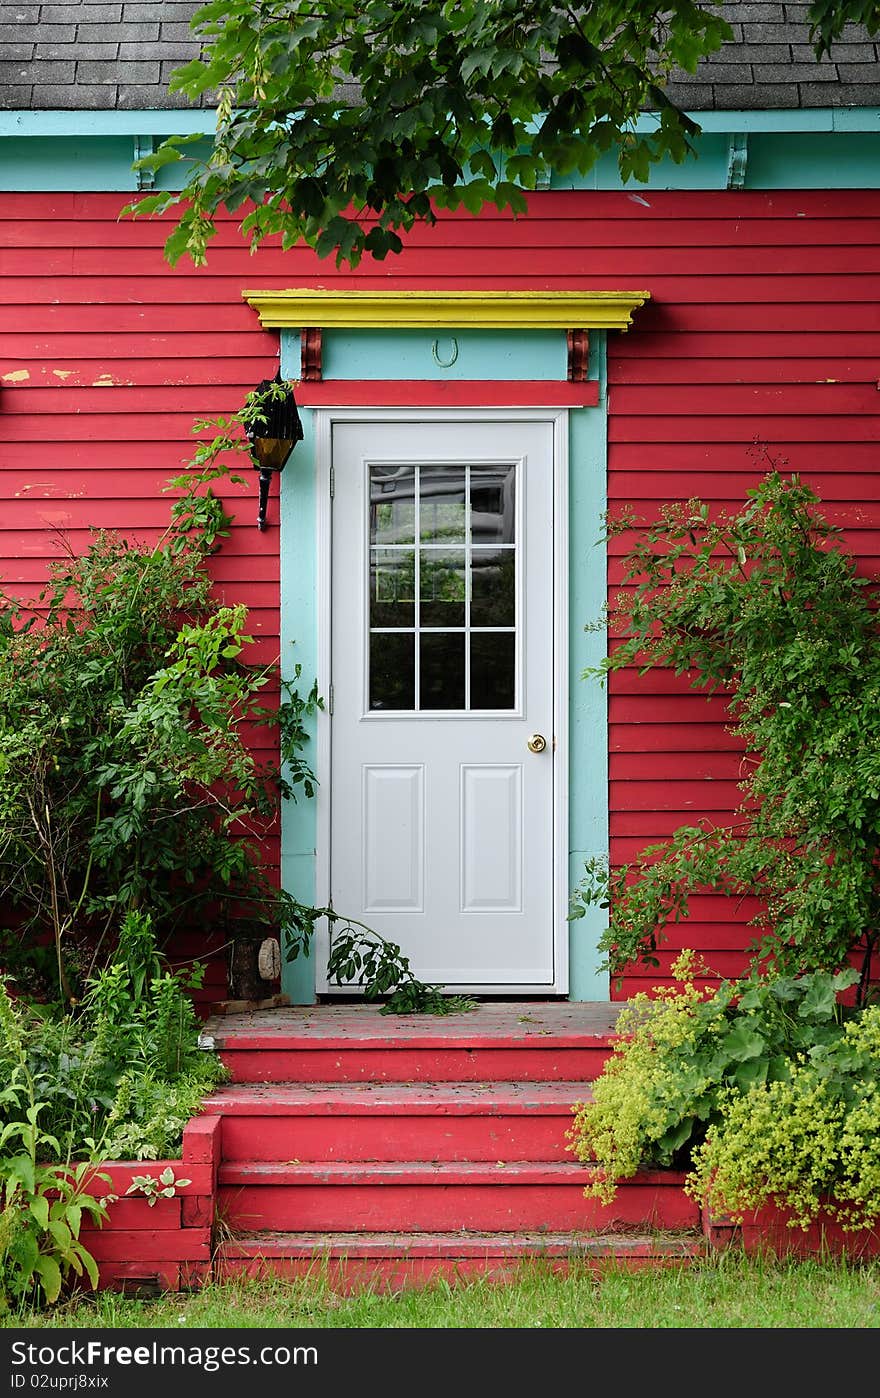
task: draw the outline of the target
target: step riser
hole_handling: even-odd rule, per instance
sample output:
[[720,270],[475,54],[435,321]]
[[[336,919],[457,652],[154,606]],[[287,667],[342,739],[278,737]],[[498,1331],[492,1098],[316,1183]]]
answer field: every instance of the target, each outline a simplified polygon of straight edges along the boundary
[[313,1048],[236,1050],[223,1048],[219,1055],[231,1072],[233,1082],[384,1082],[593,1081],[599,1076],[610,1051],[605,1047],[552,1048],[415,1048],[372,1048],[356,1044],[327,1050]]
[[669,1230],[691,1230],[699,1227],[699,1210],[680,1188],[653,1187],[621,1189],[610,1206],[584,1197],[582,1186],[573,1184],[553,1185],[384,1184],[380,1185],[262,1185],[220,1186],[220,1213],[231,1227],[247,1231],[346,1232],[354,1229],[373,1232],[520,1231],[589,1231],[634,1227]]
[[237,1116],[223,1118],[223,1159],[228,1162],[258,1160],[268,1162],[297,1161],[379,1161],[391,1158],[403,1162],[434,1160],[449,1162],[546,1161],[572,1161],[572,1153],[566,1150],[565,1132],[572,1125],[572,1113],[561,1116],[438,1116],[264,1117]]
[[[294,1280],[308,1278],[322,1280],[338,1294],[349,1294],[364,1288],[395,1291],[426,1286],[441,1279],[451,1285],[462,1284],[481,1278],[489,1281],[514,1283],[523,1271],[524,1259],[508,1258],[475,1259],[435,1258],[373,1260],[369,1259],[245,1258],[221,1258],[215,1264],[215,1275],[220,1281],[241,1278]],[[701,1260],[700,1256],[668,1257],[647,1253],[642,1256],[612,1254],[601,1259],[548,1259],[540,1265],[555,1274],[565,1276],[573,1270],[598,1275],[611,1268],[631,1270],[683,1265]]]

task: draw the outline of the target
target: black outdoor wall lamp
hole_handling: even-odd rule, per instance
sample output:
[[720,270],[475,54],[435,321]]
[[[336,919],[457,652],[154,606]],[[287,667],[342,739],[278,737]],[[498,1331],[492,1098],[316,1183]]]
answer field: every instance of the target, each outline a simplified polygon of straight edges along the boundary
[[282,378],[279,370],[274,380],[263,379],[247,400],[258,409],[245,429],[254,469],[259,471],[259,494],[258,527],[262,532],[266,527],[266,512],[270,482],[273,475],[282,471],[296,443],[302,439],[304,434],[292,386]]

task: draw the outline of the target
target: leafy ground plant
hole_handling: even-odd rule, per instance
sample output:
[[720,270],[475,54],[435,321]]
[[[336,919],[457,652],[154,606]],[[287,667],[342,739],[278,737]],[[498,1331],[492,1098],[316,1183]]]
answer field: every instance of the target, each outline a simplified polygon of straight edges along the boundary
[[610,970],[618,973],[634,959],[653,966],[666,926],[687,916],[689,895],[706,889],[760,899],[752,961],[784,975],[859,965],[855,1001],[862,1006],[870,999],[873,959],[880,933],[880,632],[869,585],[842,544],[840,532],[822,519],[817,496],[795,476],[786,479],[775,468],[760,481],[739,513],[711,516],[708,504],[695,499],[666,507],[650,526],[625,516],[608,527],[611,535],[635,530],[635,540],[625,557],[626,578],[635,585],[616,599],[610,610],[611,632],[620,642],[602,664],[585,676],[602,680],[624,667],[666,667],[687,676],[691,686],[727,697],[733,732],[744,744],[743,802],[731,824],[683,826],[668,840],[648,847],[636,863],[612,870],[593,860],[572,899],[573,919],[597,902],[611,911],[602,943]]
[[[146,915],[130,914],[123,926],[112,962],[88,981],[85,995],[74,1011],[29,1004],[20,997],[12,998],[0,981],[0,1006],[6,1031],[0,1046],[0,1070],[6,1079],[27,1086],[29,1110],[40,1104],[40,1124],[47,1148],[46,1162],[64,1164],[74,1159],[150,1159],[176,1152],[186,1123],[198,1109],[204,1096],[226,1075],[218,1060],[198,1050],[199,1024],[191,1000],[192,976],[158,965]],[[13,1093],[0,1108],[0,1123],[12,1128],[24,1118],[18,1116],[20,1092]]]
[[688,1190],[703,1203],[734,1216],[767,1202],[791,1210],[791,1223],[805,1227],[820,1215],[835,1218],[848,1230],[873,1228],[880,1219],[880,1161],[876,1146],[880,1124],[880,1006],[861,1010],[842,1004],[842,996],[858,977],[854,970],[768,978],[757,974],[710,993],[695,985],[695,974],[703,969],[691,952],[677,961],[673,987],[636,995],[624,1005],[615,1028],[620,1039],[592,1090],[592,1101],[576,1105],[569,1147],[582,1161],[600,1167],[585,1192],[609,1203],[621,1181],[650,1166],[686,1169]]
[[0,1038],[4,1087],[0,1088],[0,1316],[10,1305],[33,1297],[53,1304],[59,1298],[65,1279],[72,1275],[94,1287],[99,1277],[95,1260],[79,1238],[83,1216],[100,1223],[106,1216],[106,1206],[90,1188],[96,1181],[96,1167],[88,1161],[73,1163],[60,1142],[42,1123],[50,1104],[38,1096],[40,1087],[31,1069],[28,1038],[22,1016],[0,982]]
[[364,924],[342,917],[329,908],[324,910],[331,927],[331,950],[328,959],[328,976],[334,981],[360,984],[364,999],[370,1003],[384,997],[381,1014],[401,1014],[422,1013],[445,1015],[467,1012],[477,1007],[477,1002],[469,997],[448,994],[417,979],[399,945],[381,937]]
[[[101,1162],[108,1159],[147,1159],[177,1154],[187,1122],[198,1112],[207,1093],[227,1075],[219,1060],[198,1050],[199,1027],[191,999],[192,975],[167,970],[157,952],[148,916],[131,912],[124,922],[112,962],[87,981],[83,1001],[74,1008],[34,1006],[10,993],[0,978],[0,1201],[0,1282],[11,1301],[36,1293],[45,1303],[56,1303],[68,1279],[96,1286],[98,1269],[80,1237],[81,1220],[87,1216],[100,1225],[114,1201],[102,1186]],[[181,1182],[159,1176],[152,1189],[158,1193]]]
[[277,899],[263,874],[256,830],[275,815],[281,772],[258,762],[246,738],[247,725],[268,720],[259,699],[273,675],[245,664],[245,608],[220,606],[211,597],[201,546],[141,548],[107,535],[98,535],[83,557],[68,556],[55,566],[39,627],[10,600],[0,597],[0,897],[10,911],[1,957],[25,990],[77,1000],[84,977],[107,956],[113,930],[128,909],[148,907],[161,938],[249,900],[265,914],[277,912]]

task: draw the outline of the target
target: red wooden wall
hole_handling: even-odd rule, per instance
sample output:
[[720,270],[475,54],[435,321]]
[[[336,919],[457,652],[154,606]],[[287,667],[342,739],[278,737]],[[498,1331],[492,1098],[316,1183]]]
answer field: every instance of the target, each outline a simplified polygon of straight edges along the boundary
[[[867,571],[875,572],[880,551],[880,505],[876,457],[880,330],[880,191],[535,193],[528,218],[447,216],[435,230],[417,230],[401,257],[360,267],[353,278],[362,287],[648,289],[652,297],[626,335],[611,334],[609,354],[609,503],[653,510],[663,501],[696,495],[733,508],[763,469],[749,451],[754,441],[816,488]],[[7,194],[0,205],[3,287],[0,315],[0,579],[23,594],[36,592],[63,531],[81,547],[91,526],[114,527],[153,539],[168,520],[168,499],[160,488],[190,455],[192,418],[235,410],[259,379],[276,371],[277,342],[240,298],[243,287],[349,284],[352,278],[305,251],[246,253],[229,221],[211,246],[206,269],[164,263],[162,223],[117,219],[127,195]],[[667,675],[615,677],[610,696],[610,803],[613,860],[631,859],[644,844],[705,813],[723,820],[736,802],[740,759],[723,727],[722,709]],[[215,565],[219,588],[249,605],[261,656],[271,659],[278,647],[278,532],[258,533],[254,490],[238,508],[238,525]],[[748,909],[719,898],[696,899],[690,925],[677,929],[674,943],[699,947],[720,975],[740,968]],[[662,980],[669,956],[662,974],[634,972],[620,993]],[[616,546],[608,564],[611,591],[621,579]]]

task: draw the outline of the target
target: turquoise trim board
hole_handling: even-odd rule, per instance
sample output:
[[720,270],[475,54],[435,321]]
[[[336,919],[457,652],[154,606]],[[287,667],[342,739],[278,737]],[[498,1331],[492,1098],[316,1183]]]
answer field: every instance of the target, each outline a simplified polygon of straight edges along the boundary
[[[584,668],[599,664],[606,652],[607,629],[602,618],[607,592],[607,551],[600,535],[607,504],[607,332],[590,331],[589,377],[600,382],[599,404],[596,408],[573,410],[569,419],[569,889],[576,887],[582,877],[586,858],[609,858],[608,752],[609,738],[606,690],[595,680],[582,679]],[[610,991],[608,974],[599,972],[598,940],[607,925],[607,911],[591,907],[584,917],[569,923],[570,1001],[608,1000]]]
[[[0,192],[68,191],[81,192],[135,192],[139,189],[138,176],[132,166],[137,154],[136,143],[143,133],[110,135],[72,134],[68,131],[57,136],[31,137],[20,135],[0,136]],[[178,189],[183,184],[183,174],[178,166],[163,166],[156,174],[151,189]],[[207,154],[209,142],[199,142],[190,147],[190,153]]]
[[[303,408],[300,413],[305,435],[292,454],[280,478],[279,523],[281,534],[280,566],[281,586],[280,628],[282,676],[291,681],[296,664],[301,664],[303,686],[308,691],[318,671],[318,623],[316,593],[317,562],[316,531],[317,500],[315,460],[314,413]],[[301,797],[283,804],[281,837],[281,875],[283,887],[303,903],[314,907],[316,893],[317,802]],[[296,1004],[315,1003],[314,956],[284,963],[282,950],[281,990]],[[286,378],[297,379],[300,374],[299,336],[283,334],[281,350],[281,372]],[[314,766],[316,749],[316,720],[309,721],[310,742],[306,756]]]
[[[550,187],[555,190],[582,189],[643,191],[726,189],[729,181],[731,139],[748,140],[748,155],[741,187],[750,189],[815,188],[880,188],[880,113],[876,108],[839,111],[775,113],[697,113],[704,130],[697,142],[698,155],[679,164],[666,160],[651,168],[649,182],[621,184],[614,155],[605,155],[585,177],[553,177]],[[203,113],[0,113],[0,191],[136,191],[138,179],[133,169],[136,142],[178,131],[184,133],[205,127]],[[184,175],[178,167],[168,164],[155,173],[156,189],[180,187]],[[154,120],[137,127],[134,117],[172,118],[158,129]],[[26,118],[61,118],[56,127],[22,120]],[[97,117],[126,117],[125,124],[102,124]],[[199,143],[193,149],[203,154],[207,143]],[[200,118],[198,122],[181,122],[183,116]]]
[[[582,671],[605,655],[605,631],[584,628],[601,616],[606,593],[605,551],[599,539],[606,500],[606,335],[590,332],[590,376],[600,382],[600,406],[570,412],[569,556],[570,674],[569,729],[570,754],[569,887],[579,882],[587,856],[608,856],[608,749],[606,692],[596,683],[582,680]],[[324,334],[324,366],[337,378],[515,379],[565,377],[566,337],[560,332],[493,333],[461,329],[436,341],[430,332],[330,331]],[[316,513],[314,413],[302,408],[304,434],[281,478],[281,636],[284,673],[290,677],[295,662],[301,663],[306,684],[317,672]],[[284,886],[303,902],[314,902],[316,885],[317,808],[315,802],[286,803],[282,818],[281,867]],[[599,909],[570,925],[570,1000],[601,1001],[609,998],[608,977],[599,972],[598,940],[607,916]],[[314,1003],[314,962],[301,959],[282,968],[282,989],[295,1004]],[[286,330],[282,335],[281,373],[296,380],[300,370],[298,333]],[[453,339],[458,355],[448,368],[441,362],[449,358]]]
[[324,379],[345,380],[371,379],[466,380],[494,379],[515,380],[565,380],[567,373],[567,357],[565,337],[554,331],[534,331],[518,336],[507,331],[469,330],[454,334],[444,331],[432,336],[423,330],[352,330],[347,332],[325,331],[323,335],[322,372]]

